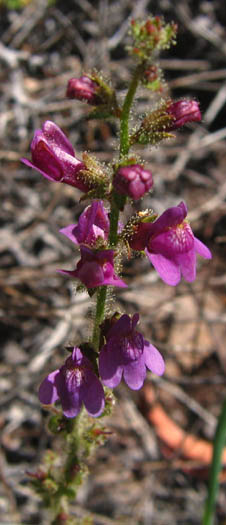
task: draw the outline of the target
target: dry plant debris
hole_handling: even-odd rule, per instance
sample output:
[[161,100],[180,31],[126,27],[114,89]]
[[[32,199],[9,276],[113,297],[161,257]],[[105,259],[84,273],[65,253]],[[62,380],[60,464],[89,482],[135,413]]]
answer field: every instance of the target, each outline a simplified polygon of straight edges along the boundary
[[[75,295],[73,285],[54,271],[69,259],[72,247],[58,233],[58,229],[75,220],[82,208],[73,189],[47,184],[20,164],[20,157],[26,154],[34,129],[49,117],[67,132],[78,153],[83,149],[95,152],[98,159],[108,161],[114,151],[114,138],[117,131],[112,124],[91,121],[86,126],[80,104],[64,98],[67,79],[95,67],[111,73],[118,88],[123,92],[127,59],[122,46],[130,18],[148,14],[161,14],[179,24],[178,44],[170,55],[166,53],[161,61],[169,81],[172,97],[179,98],[187,95],[199,98],[203,115],[202,125],[184,131],[170,144],[165,143],[152,151],[146,146],[144,155],[155,176],[155,193],[143,200],[143,208],[152,207],[159,213],[163,212],[161,201],[166,207],[176,205],[183,197],[188,202],[194,232],[211,248],[214,255],[212,263],[199,267],[199,279],[191,285],[181,284],[176,290],[157,283],[157,276],[145,260],[139,259],[127,266],[127,279],[136,274],[132,290],[120,292],[119,301],[133,314],[138,306],[144,320],[144,331],[165,355],[167,370],[163,380],[152,383],[153,411],[160,407],[181,437],[190,434],[201,443],[211,441],[222,401],[226,394],[225,320],[226,192],[225,174],[226,144],[225,110],[226,98],[226,17],[224,4],[220,0],[191,2],[112,0],[76,0],[48,2],[34,0],[22,10],[13,11],[1,6],[0,85],[1,96],[0,111],[1,206],[0,215],[1,356],[0,371],[1,408],[0,503],[1,523],[46,524],[46,517],[26,480],[26,471],[35,469],[46,446],[57,444],[44,428],[46,418],[37,399],[37,388],[45,373],[57,367],[71,331],[78,342],[84,333],[83,318],[89,315],[86,295]],[[91,465],[91,475],[80,490],[78,505],[74,506],[74,515],[81,519],[91,513],[95,524],[126,523],[144,525],[199,524],[206,492],[207,462],[201,454],[197,459],[183,453],[185,445],[164,441],[166,418],[160,430],[153,415],[149,426],[142,396],[129,400],[125,389],[118,389],[120,403],[109,426],[113,433]],[[226,501],[222,484],[215,523],[223,523],[226,519]],[[141,93],[140,112],[145,111],[145,93]]]

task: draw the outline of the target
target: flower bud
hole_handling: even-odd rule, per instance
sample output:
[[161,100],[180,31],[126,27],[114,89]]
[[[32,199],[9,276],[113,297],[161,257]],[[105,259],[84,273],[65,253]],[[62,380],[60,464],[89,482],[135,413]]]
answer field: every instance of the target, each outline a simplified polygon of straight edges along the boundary
[[173,103],[171,100],[166,100],[161,103],[160,107],[156,109],[146,116],[138,129],[130,138],[130,144],[132,145],[136,143],[143,144],[156,144],[164,139],[173,138],[174,136],[171,132],[183,126],[187,123],[194,121],[201,121],[201,114],[198,102],[194,100],[181,100]]
[[71,78],[68,83],[66,94],[67,98],[74,99],[85,101],[91,105],[96,105],[101,104],[101,99],[98,94],[99,87],[97,83],[93,81],[90,77],[84,75],[79,78]]
[[153,184],[152,174],[149,170],[145,170],[141,165],[137,164],[132,164],[134,165],[123,166],[119,168],[114,177],[113,184],[117,192],[130,197],[134,200],[137,200],[142,197],[145,193],[149,191]]
[[201,121],[201,114],[198,102],[194,100],[181,100],[171,104],[167,109],[167,113],[172,116],[173,120],[170,124],[168,130],[172,131],[179,128],[183,126],[187,123],[195,121]]

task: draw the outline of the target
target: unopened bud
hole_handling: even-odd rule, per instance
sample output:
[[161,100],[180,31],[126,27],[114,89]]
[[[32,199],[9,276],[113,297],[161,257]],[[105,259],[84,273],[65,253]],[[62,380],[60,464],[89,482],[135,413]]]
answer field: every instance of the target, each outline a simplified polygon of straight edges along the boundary
[[141,124],[139,129],[130,137],[130,143],[131,145],[135,143],[146,144],[150,143],[155,144],[159,143],[161,140],[174,137],[173,133],[171,132],[183,126],[187,123],[194,121],[201,121],[201,114],[198,102],[194,100],[184,100],[173,102],[170,99],[162,102],[160,107],[153,111],[145,117]]
[[123,166],[119,168],[114,177],[113,184],[117,192],[130,197],[134,200],[137,200],[142,197],[145,193],[149,191],[153,184],[152,173],[148,170],[144,169],[141,165],[137,164],[132,164],[134,165]]
[[79,78],[71,78],[68,83],[66,94],[67,98],[74,99],[85,101],[91,105],[96,105],[101,104],[101,99],[98,94],[99,87],[97,83],[93,81],[90,77],[84,75]]
[[168,129],[172,131],[179,128],[183,126],[187,123],[195,121],[201,121],[201,114],[198,102],[194,100],[181,100],[171,104],[167,109],[167,113],[173,118]]

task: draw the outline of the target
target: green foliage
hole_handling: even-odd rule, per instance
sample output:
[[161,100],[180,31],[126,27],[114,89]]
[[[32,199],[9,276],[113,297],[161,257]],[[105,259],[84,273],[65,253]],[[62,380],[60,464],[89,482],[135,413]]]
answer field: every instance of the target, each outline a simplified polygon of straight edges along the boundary
[[27,5],[33,1],[31,0],[0,0],[0,8],[3,7],[5,7],[10,10],[21,9],[22,9]]
[[[0,8],[3,7],[4,7],[9,10],[20,10],[26,7],[27,5],[32,4],[33,0],[0,0]],[[54,5],[57,1],[58,0],[48,0],[48,6]]]
[[226,443],[226,401],[224,401],[218,421],[214,441],[214,446],[212,462],[210,471],[210,475],[208,491],[202,525],[213,525],[214,521],[214,512],[216,504],[217,497],[219,485],[219,475],[222,465],[222,457],[223,449]]

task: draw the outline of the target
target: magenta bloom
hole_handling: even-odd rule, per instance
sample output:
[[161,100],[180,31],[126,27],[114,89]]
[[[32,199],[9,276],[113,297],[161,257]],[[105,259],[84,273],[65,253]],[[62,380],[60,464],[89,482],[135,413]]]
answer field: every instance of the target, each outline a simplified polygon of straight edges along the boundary
[[66,95],[68,98],[80,100],[85,101],[89,104],[93,105],[97,105],[101,103],[100,98],[97,93],[99,88],[98,84],[85,75],[84,75],[79,78],[73,78],[69,80],[67,88]]
[[117,192],[130,197],[134,200],[137,200],[142,197],[145,193],[149,191],[153,184],[152,175],[149,170],[145,170],[142,166],[138,164],[123,166],[119,168],[113,179],[113,185]]
[[106,386],[113,388],[119,384],[123,376],[125,381],[130,388],[134,390],[138,390],[142,387],[146,374],[146,368],[158,375],[164,374],[164,362],[162,356],[156,348],[143,338],[142,334],[135,329],[139,319],[139,314],[135,314],[132,319],[125,313],[113,326],[106,335],[107,343],[102,347],[99,358],[99,371],[101,379]]
[[167,111],[173,118],[172,124],[171,122],[168,128],[172,131],[179,128],[183,126],[187,123],[195,121],[201,121],[201,114],[198,102],[194,100],[181,100],[176,102],[175,102],[170,105]]
[[81,258],[77,265],[76,269],[71,271],[59,270],[62,273],[79,279],[88,289],[106,285],[120,287],[127,287],[123,280],[116,275],[114,271],[114,250],[93,250],[86,246],[81,245]]
[[39,398],[42,404],[51,404],[60,399],[64,415],[69,418],[77,416],[82,406],[83,402],[90,416],[97,417],[102,413],[105,405],[104,390],[99,380],[93,370],[90,361],[84,356],[79,348],[74,347],[72,354],[66,360],[64,365],[60,368],[49,374],[42,382],[39,389]]
[[59,127],[51,121],[46,121],[43,125],[42,130],[36,130],[31,145],[32,162],[25,158],[21,159],[26,165],[35,169],[48,179],[55,182],[61,182],[75,187],[86,193],[90,189],[89,185],[83,182],[80,172],[85,167],[83,162],[82,162],[75,157],[73,147],[65,135]]
[[195,280],[196,276],[196,253],[207,259],[211,259],[212,256],[210,250],[199,240],[195,237],[189,224],[185,219],[187,212],[187,207],[182,201],[178,206],[170,208],[163,213],[156,221],[148,225],[148,235],[147,232],[147,225],[145,225],[146,247],[146,253],[149,259],[164,282],[170,285],[174,286],[178,284],[182,275],[186,281],[191,282]]
[[72,224],[60,230],[60,232],[69,238],[73,242],[78,245],[79,244],[85,244],[90,246],[94,246],[98,238],[102,238],[103,240],[107,240],[110,226],[109,219],[107,212],[104,207],[102,201],[95,200],[97,201],[93,201],[91,205],[87,206],[80,216],[77,224]]

